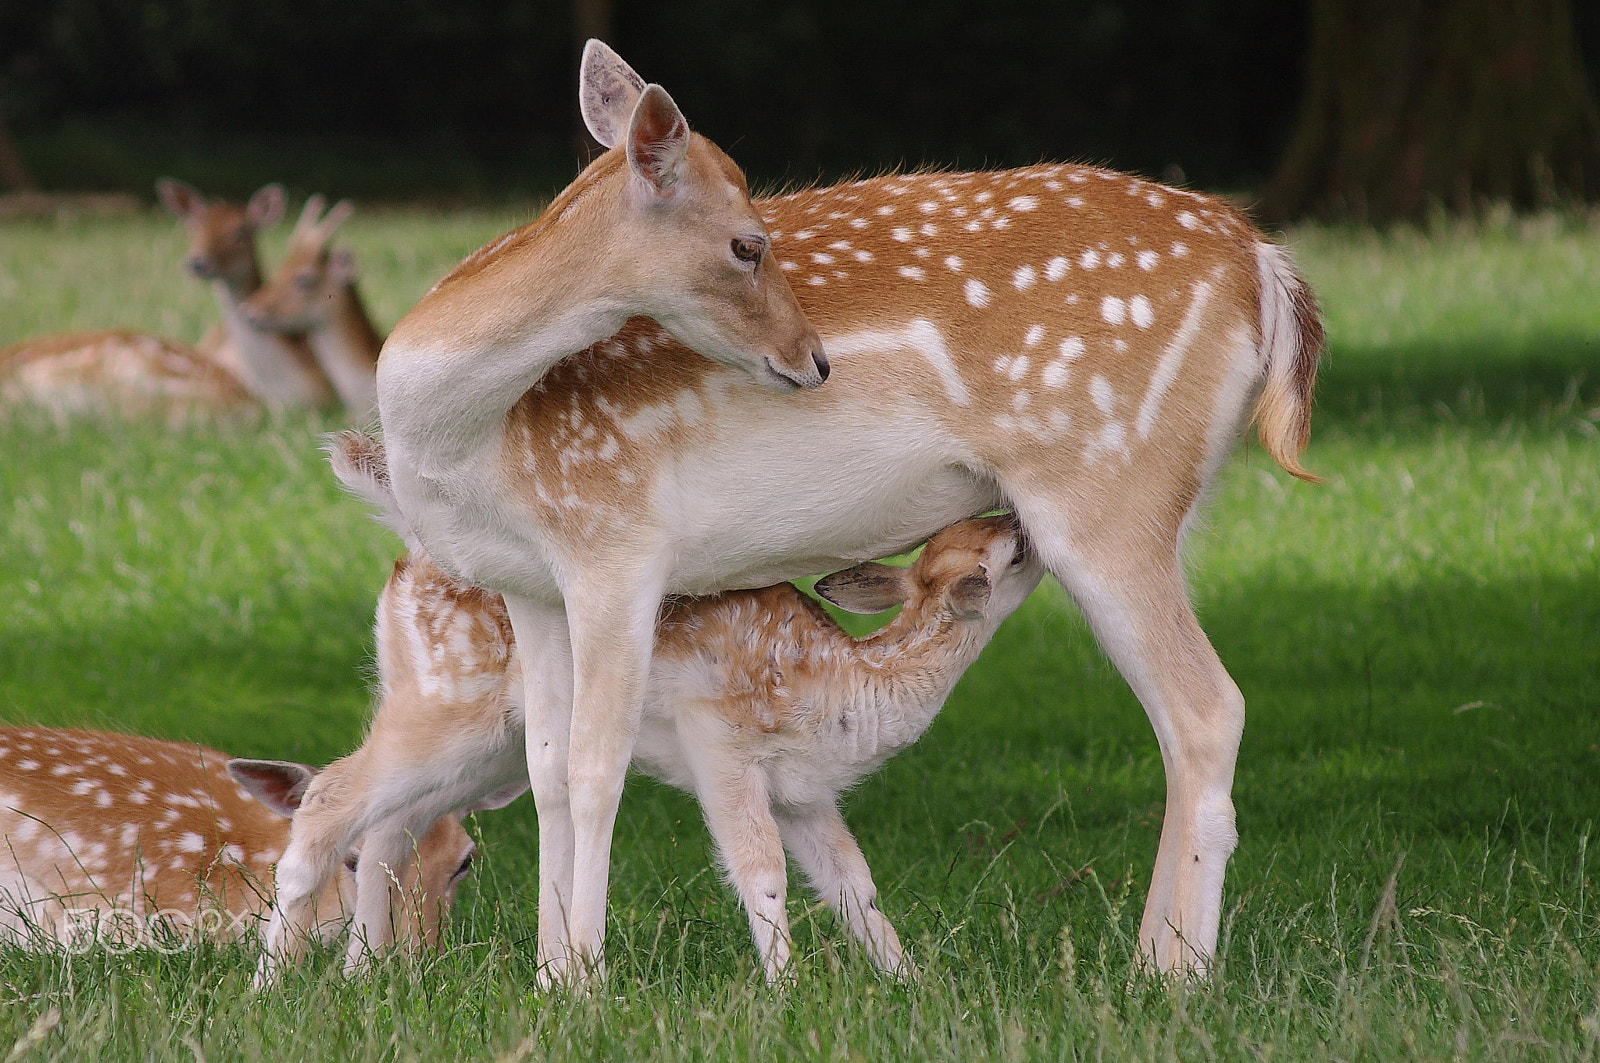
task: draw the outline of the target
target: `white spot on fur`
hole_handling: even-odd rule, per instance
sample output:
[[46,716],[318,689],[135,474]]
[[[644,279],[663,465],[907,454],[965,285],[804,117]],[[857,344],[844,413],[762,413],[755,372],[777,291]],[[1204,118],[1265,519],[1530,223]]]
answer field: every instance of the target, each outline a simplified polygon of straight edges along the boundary
[[1199,221],[1194,214],[1188,211],[1182,211],[1177,214],[1175,220],[1182,227],[1186,229],[1193,230],[1199,227]]
[[1036,324],[1029,327],[1024,338],[1024,345],[1028,347],[1037,346],[1042,340],[1045,332],[1044,325]]
[[944,265],[953,272],[961,272],[963,265],[963,261],[959,256],[951,255],[942,260]]
[[991,292],[983,283],[975,278],[966,281],[963,287],[964,296],[969,305],[980,309],[986,307],[991,302]]
[[1136,257],[1137,264],[1141,270],[1148,271],[1154,268],[1158,260],[1158,256],[1156,252],[1147,249],[1139,251]]
[[1011,381],[1015,382],[1021,380],[1026,374],[1032,361],[1026,356],[1018,356],[1013,362],[1007,375]]
[[1017,290],[1022,291],[1034,285],[1037,281],[1037,274],[1032,266],[1025,265],[1017,268],[1012,275],[1012,283]]
[[1115,396],[1112,387],[1107,379],[1101,375],[1095,374],[1089,382],[1089,390],[1090,396],[1096,407],[1101,413],[1109,415],[1113,411],[1115,403]]
[[1007,203],[1007,207],[1012,210],[1019,212],[1030,212],[1036,210],[1038,206],[1038,198],[1029,195],[1015,197]]
[[901,276],[912,280],[921,281],[925,279],[925,272],[922,268],[914,266],[902,266],[897,268],[897,273]]
[[1083,251],[1079,261],[1080,268],[1087,270],[1092,270],[1096,268],[1100,265],[1100,256],[1097,250],[1091,249]]
[[1185,243],[1179,242],[1174,242],[1171,246],[1170,252],[1173,257],[1185,257],[1188,253],[1188,249]]
[[1144,294],[1133,296],[1129,303],[1129,315],[1133,323],[1140,329],[1147,329],[1153,321],[1153,310],[1148,299]]
[[905,243],[911,241],[913,237],[913,233],[911,229],[904,227],[895,227],[891,232],[891,237],[897,242]]
[[1105,296],[1102,300],[1100,309],[1101,317],[1107,324],[1120,325],[1124,321],[1126,313],[1126,305],[1121,298],[1113,296]]

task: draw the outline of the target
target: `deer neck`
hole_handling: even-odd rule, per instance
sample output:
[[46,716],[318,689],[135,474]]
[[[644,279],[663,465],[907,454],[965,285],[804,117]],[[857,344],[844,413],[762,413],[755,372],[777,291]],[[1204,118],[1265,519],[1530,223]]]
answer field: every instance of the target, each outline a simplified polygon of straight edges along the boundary
[[391,452],[404,451],[406,463],[424,478],[442,477],[498,438],[507,411],[558,362],[616,333],[634,312],[633,299],[617,275],[629,272],[625,243],[606,222],[620,213],[626,162],[616,150],[599,157],[537,220],[470,255],[401,319],[384,345],[377,371],[383,427]]
[[376,411],[376,364],[382,340],[372,324],[353,284],[345,284],[336,291],[324,321],[307,333],[306,340],[316,360],[347,409],[361,415],[370,415]]
[[871,718],[871,730],[863,718],[862,731],[875,739],[861,752],[874,757],[887,756],[917,740],[924,733],[965,670],[976,659],[994,629],[988,620],[959,622],[942,603],[907,607],[881,631],[856,642],[850,665],[854,680],[846,686],[856,691],[857,716]]

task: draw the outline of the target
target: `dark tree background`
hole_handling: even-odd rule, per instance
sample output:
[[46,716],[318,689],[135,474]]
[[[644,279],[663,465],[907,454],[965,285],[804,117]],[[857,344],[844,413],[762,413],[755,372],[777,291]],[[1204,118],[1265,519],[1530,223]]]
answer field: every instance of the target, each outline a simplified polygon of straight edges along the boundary
[[[1524,205],[1600,199],[1600,114],[1580,63],[1571,0],[1312,0],[1308,88],[1296,131],[1263,195],[1262,213],[1275,220],[1305,216],[1354,217],[1382,222],[1419,216],[1432,201],[1466,211],[1482,201],[1508,201]],[[1600,4],[1586,0],[1591,14]]]
[[[903,165],[1012,165],[1048,158],[1085,159],[1210,188],[1261,189],[1289,144],[1304,139],[1311,33],[1326,8],[1353,12],[1352,32],[1386,31],[1385,7],[1463,8],[1470,0],[1309,0],[1060,0],[1052,3],[1009,0],[478,0],[448,4],[424,0],[0,0],[0,114],[42,186],[147,188],[166,167],[235,194],[266,178],[360,195],[490,194],[545,190],[569,177],[576,160],[575,71],[581,28],[611,22],[610,42],[648,78],[665,83],[697,127],[726,146],[759,181],[806,181]],[[1563,16],[1577,32],[1571,70],[1600,82],[1600,4],[1584,0]],[[1469,78],[1500,77],[1463,51]],[[1504,0],[1563,9],[1571,0]]]

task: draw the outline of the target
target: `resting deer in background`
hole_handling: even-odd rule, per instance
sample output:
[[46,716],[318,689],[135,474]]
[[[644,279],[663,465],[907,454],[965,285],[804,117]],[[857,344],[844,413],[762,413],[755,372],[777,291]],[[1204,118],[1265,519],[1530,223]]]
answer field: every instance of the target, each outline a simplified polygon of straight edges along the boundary
[[[527,753],[540,827],[539,957],[545,978],[580,977],[600,966],[612,825],[643,712],[658,607],[665,596],[758,586],[898,552],[952,522],[1003,504],[1013,507],[1035,556],[1069,591],[1152,721],[1168,776],[1166,812],[1139,939],[1142,956],[1159,971],[1206,971],[1216,947],[1225,866],[1236,841],[1231,791],[1245,702],[1197,623],[1184,586],[1179,546],[1211,481],[1252,419],[1270,456],[1298,477],[1322,332],[1313,299],[1288,257],[1224,201],[1087,166],[1042,165],[1004,172],[901,174],[800,192],[748,207],[739,173],[607,47],[591,41],[582,66],[580,101],[589,130],[608,148],[537,220],[475,252],[427,293],[390,334],[377,370],[380,412],[397,507],[431,558],[452,576],[502,592],[525,671]],[[790,275],[800,307],[825,339],[833,376],[781,356],[814,348],[775,280]]]
[[[213,282],[223,319],[195,347],[175,339],[122,329],[47,335],[26,340],[0,351],[0,400],[9,405],[31,403],[62,412],[102,409],[133,415],[160,413],[175,422],[198,412],[243,412],[265,406],[276,408],[331,404],[333,393],[302,337],[261,332],[248,324],[239,313],[240,303],[262,285],[254,235],[282,217],[285,195],[281,185],[266,185],[244,206],[205,197],[187,184],[164,178],[156,184],[160,200],[183,223],[191,241],[183,265],[193,276]],[[371,409],[370,397],[357,408],[365,416]]]
[[242,304],[261,287],[262,277],[255,246],[255,233],[280,221],[286,204],[282,185],[267,185],[254,194],[243,208],[219,200],[209,200],[190,185],[164,177],[156,185],[159,201],[185,226],[191,245],[183,264],[194,277],[210,282],[222,317],[220,336],[215,328],[201,341],[200,349],[241,380],[251,395],[269,407],[326,407],[332,405],[336,396],[304,341],[297,337],[264,332],[252,327],[239,310]]
[[[895,929],[879,909],[869,867],[837,808],[839,795],[922,735],[959,679],[1004,619],[1022,604],[1043,575],[1010,516],[964,521],[935,535],[910,569],[869,562],[818,581],[819,594],[852,612],[875,613],[903,604],[900,616],[872,637],[855,640],[792,584],[668,602],[659,620],[634,763],[644,772],[697,796],[726,872],[744,904],[768,981],[778,981],[790,960],[785,849],[885,971],[909,971]],[[499,595],[455,581],[417,549],[397,563],[379,598],[376,628],[380,704],[363,748],[328,767],[312,784],[278,869],[278,903],[266,934],[258,984],[300,956],[311,922],[311,900],[323,891],[349,844],[364,836],[363,863],[373,858],[378,837],[406,838],[446,809],[496,805],[527,787],[521,688],[509,618]],[[330,438],[329,453],[336,473],[349,489],[373,503],[403,538],[414,541],[394,505],[381,444],[348,430]],[[361,878],[349,966],[364,961],[363,941],[381,940],[389,923],[387,883]]]
[[[117,734],[42,727],[0,729],[0,940],[35,947],[52,943],[83,946],[102,939],[123,945],[164,943],[194,933],[234,939],[253,930],[272,904],[272,869],[289,842],[291,823],[316,772],[308,766],[286,762],[236,759],[202,746]],[[417,825],[417,841],[388,865],[401,887],[403,935],[432,947],[477,848],[456,815],[445,814]],[[341,865],[312,899],[308,923],[325,942],[334,939],[354,905],[355,883],[350,871]]]
[[323,215],[326,200],[318,194],[308,198],[283,258],[269,280],[238,308],[249,326],[259,331],[302,336],[348,411],[365,421],[376,414],[375,366],[383,340],[370,321],[355,286],[357,272],[354,254],[347,249],[330,250],[329,243],[336,228],[354,211],[350,201],[341,201]]

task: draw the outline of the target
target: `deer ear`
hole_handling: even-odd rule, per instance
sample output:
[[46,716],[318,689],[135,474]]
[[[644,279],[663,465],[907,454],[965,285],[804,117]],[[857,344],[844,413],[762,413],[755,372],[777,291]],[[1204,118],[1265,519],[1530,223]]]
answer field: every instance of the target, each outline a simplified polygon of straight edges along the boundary
[[329,253],[327,274],[330,280],[339,285],[347,284],[355,280],[358,272],[357,265],[353,252],[345,248],[341,248]]
[[631,116],[646,83],[613,49],[597,39],[591,39],[585,44],[580,69],[580,110],[587,129],[597,142],[608,149],[620,144],[629,127]]
[[530,789],[530,784],[526,779],[504,786],[480,798],[462,811],[466,812],[489,811],[504,808]]
[[627,156],[633,172],[649,184],[658,195],[667,195],[677,181],[689,144],[690,132],[686,121],[670,95],[658,85],[651,84],[645,87],[633,111],[627,132]]
[[232,759],[225,766],[235,782],[268,809],[285,818],[291,818],[299,807],[307,789],[316,774],[316,769],[300,763],[262,760]]
[[285,188],[280,184],[275,183],[264,186],[252,195],[246,206],[246,214],[255,229],[266,228],[276,224],[284,215],[287,198]]
[[176,218],[183,219],[200,209],[204,203],[204,198],[200,192],[192,186],[175,179],[162,177],[155,185],[158,198],[164,208]]
[[814,588],[821,597],[847,611],[860,614],[878,613],[902,604],[910,597],[909,570],[876,562],[867,562],[833,574],[817,581]]
[[978,567],[962,577],[953,584],[948,593],[948,599],[953,613],[960,620],[969,621],[981,618],[988,604],[992,591],[992,585],[988,574],[982,567]]

